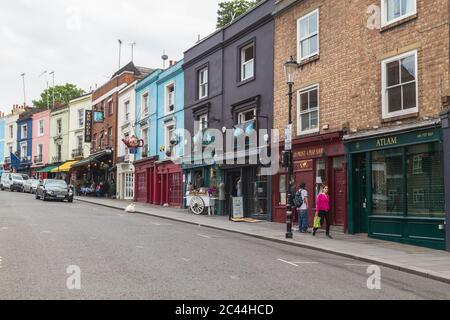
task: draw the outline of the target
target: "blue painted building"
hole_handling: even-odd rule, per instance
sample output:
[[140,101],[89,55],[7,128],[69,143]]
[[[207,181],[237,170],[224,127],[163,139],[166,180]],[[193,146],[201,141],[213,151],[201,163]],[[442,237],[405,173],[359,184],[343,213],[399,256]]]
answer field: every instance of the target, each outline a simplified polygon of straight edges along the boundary
[[135,164],[136,180],[135,195],[136,201],[161,205],[168,205],[181,208],[182,202],[182,192],[183,186],[181,164],[171,161],[175,158],[180,158],[183,154],[184,106],[184,75],[182,67],[183,61],[171,65],[167,70],[157,70],[139,83],[136,88],[136,132],[138,137],[144,141],[143,153],[137,155]]
[[4,156],[5,150],[4,151],[5,145],[5,119],[0,114],[0,177],[3,171],[4,160]]
[[17,171],[23,173],[30,174],[30,170],[32,162],[32,117],[34,110],[32,109],[21,114],[17,122],[17,153],[20,160],[20,165]]

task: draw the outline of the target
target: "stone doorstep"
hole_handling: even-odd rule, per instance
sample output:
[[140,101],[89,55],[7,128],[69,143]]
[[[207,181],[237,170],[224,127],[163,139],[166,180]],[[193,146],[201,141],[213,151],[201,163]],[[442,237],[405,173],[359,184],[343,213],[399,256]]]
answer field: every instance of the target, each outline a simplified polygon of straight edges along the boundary
[[[369,263],[376,264],[393,269],[417,275],[450,284],[450,274],[437,272],[403,264],[403,263],[360,254],[360,255],[354,253],[354,249],[337,251],[333,248],[317,247],[317,241],[316,245],[304,243],[298,241],[275,237],[267,236],[246,231],[241,231],[221,226],[215,226],[210,224],[198,223],[194,222],[190,219],[182,219],[171,216],[161,215],[160,213],[156,213],[145,212],[137,210],[136,214],[141,214],[179,222],[183,222],[191,224],[219,230],[237,233],[257,238],[300,247],[326,253],[337,255],[362,261]],[[111,201],[104,201],[98,202],[81,199],[77,197],[76,200],[83,202],[107,207],[120,210],[124,210],[126,206],[122,207],[108,203]],[[377,246],[377,244],[363,244],[366,246]],[[314,238],[318,240],[323,240],[324,244],[326,244],[327,239],[320,239]],[[353,245],[358,244],[348,241],[348,244]],[[371,248],[360,249],[364,251],[370,250]],[[154,209],[160,212],[160,209],[155,207]],[[148,206],[143,209],[149,210]],[[198,219],[204,221],[200,216]],[[121,204],[125,205],[126,201]],[[346,241],[344,240],[335,240],[338,241]],[[171,211],[173,213],[173,207]]]

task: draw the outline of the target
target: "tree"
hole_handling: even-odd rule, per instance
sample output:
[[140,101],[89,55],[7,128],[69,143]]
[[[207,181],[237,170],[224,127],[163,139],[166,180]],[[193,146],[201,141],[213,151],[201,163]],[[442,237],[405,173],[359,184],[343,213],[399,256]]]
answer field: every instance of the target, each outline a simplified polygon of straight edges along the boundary
[[217,26],[218,29],[223,27],[231,22],[238,17],[245,13],[245,12],[263,0],[230,0],[219,3]]
[[61,85],[53,87],[50,87],[42,92],[40,96],[42,98],[39,100],[34,100],[33,103],[35,107],[42,108],[53,107],[53,96],[55,101],[55,105],[65,104],[69,104],[69,101],[81,96],[86,92],[73,84],[66,83],[65,85]]

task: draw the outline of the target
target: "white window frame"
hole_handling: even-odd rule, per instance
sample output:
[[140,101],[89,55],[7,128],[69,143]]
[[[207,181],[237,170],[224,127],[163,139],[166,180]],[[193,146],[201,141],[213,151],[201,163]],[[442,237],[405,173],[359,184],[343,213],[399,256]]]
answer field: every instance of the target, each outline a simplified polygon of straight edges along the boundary
[[[37,147],[37,156],[42,158],[43,154],[43,144],[38,144]],[[43,159],[42,160],[43,162]]]
[[[142,114],[144,117],[148,115],[149,114],[150,104],[150,96],[149,92],[144,92],[141,97],[141,100]],[[147,100],[146,102],[145,104],[145,100]]]
[[[301,17],[297,20],[297,61],[301,62],[312,57],[317,55],[320,54],[320,13],[319,8],[318,8]],[[313,33],[309,33],[306,37],[301,38],[300,27],[301,22],[306,19],[315,14],[317,14],[317,31]],[[301,43],[306,40],[316,36],[317,34],[317,50],[314,52],[304,57],[302,57],[302,48]]]
[[418,205],[424,205],[425,203],[425,190],[423,189],[413,189],[413,204]]
[[[198,75],[198,91],[199,99],[203,99],[207,97],[208,97],[209,91],[209,69],[210,68],[206,67],[199,70]],[[202,83],[202,73],[203,75],[203,79],[204,81]],[[202,90],[204,91],[202,95]]]
[[21,135],[22,137],[20,138],[24,139],[27,139],[28,130],[28,126],[29,125],[25,124],[21,126]]
[[125,118],[125,122],[129,122],[130,121],[129,116],[130,118],[130,102],[128,99],[127,102],[126,100],[124,104]]
[[[320,86],[319,84],[315,84],[301,89],[297,91],[297,135],[300,136],[320,132]],[[316,110],[310,110],[307,112],[301,112],[301,94],[315,90],[316,89],[317,90],[317,114],[318,120],[317,127],[316,129],[306,130],[302,130],[302,125],[301,116],[308,113],[315,112]]]
[[[383,119],[387,119],[391,118],[415,113],[419,112],[419,81],[418,58],[418,50],[414,50],[394,57],[392,57],[382,61],[382,109],[382,113]],[[415,66],[415,73],[416,77],[415,81],[416,85],[416,107],[414,108],[407,109],[394,112],[389,112],[388,110],[387,81],[387,64],[399,60],[412,56],[414,54]],[[399,85],[402,86],[409,83],[403,83]],[[402,96],[402,108],[403,106],[403,94]],[[400,77],[401,80],[401,74]]]
[[[256,55],[255,48],[255,43],[253,42],[241,48],[240,51],[240,79],[241,82],[254,78],[255,74],[255,53]],[[253,47],[253,58],[249,60],[244,62],[245,58],[245,52],[249,47]],[[250,76],[244,77],[245,71],[246,66],[251,64],[252,66],[252,71]]]
[[84,126],[84,116],[85,114],[84,109],[78,109],[77,112],[78,112],[77,116],[78,124],[78,128],[83,128]]
[[[56,120],[56,132],[58,135],[62,134],[62,133],[62,119],[60,118]],[[61,129],[61,130],[59,130],[59,126]]]
[[388,26],[404,19],[417,14],[417,0],[413,0],[414,2],[414,6],[412,11],[397,18],[388,21],[388,11],[387,13],[388,7],[388,1],[391,1],[389,0],[381,0],[381,26],[384,27]]
[[41,118],[38,122],[38,128],[37,128],[38,130],[37,135],[40,137],[44,135],[44,120],[42,119]]
[[416,175],[423,174],[423,157],[419,155],[417,155],[413,157],[413,174]]
[[27,144],[28,143],[24,142],[20,144],[20,158],[23,159],[27,158],[28,148],[27,149]]
[[[256,114],[256,108],[252,108],[254,109],[249,109],[238,113],[238,124],[244,124],[255,120]],[[244,116],[244,114],[251,113],[249,112],[253,112],[254,117],[250,120],[243,120]]]
[[[202,131],[208,129],[208,114],[206,113],[207,114],[200,115],[198,119],[198,131]],[[206,124],[205,126],[203,125]]]
[[[141,139],[142,139],[144,143],[144,146],[147,145],[149,150],[150,147],[149,146],[148,132],[149,134],[149,126],[146,126],[141,128]],[[144,136],[144,131],[148,131],[147,132]],[[148,150],[147,150],[148,152],[150,151]]]
[[[164,125],[165,145],[165,151],[171,150],[170,149],[171,145],[170,144],[170,131],[174,131],[175,133],[176,127],[174,122],[170,122]],[[170,130],[168,129],[171,128]]]
[[[166,84],[165,87],[165,115],[171,114],[175,112],[176,100],[176,95],[175,97],[176,89],[175,81],[173,81],[171,82]],[[170,97],[169,88],[171,87],[173,86],[173,109],[171,112],[169,109],[170,105],[169,103]]]

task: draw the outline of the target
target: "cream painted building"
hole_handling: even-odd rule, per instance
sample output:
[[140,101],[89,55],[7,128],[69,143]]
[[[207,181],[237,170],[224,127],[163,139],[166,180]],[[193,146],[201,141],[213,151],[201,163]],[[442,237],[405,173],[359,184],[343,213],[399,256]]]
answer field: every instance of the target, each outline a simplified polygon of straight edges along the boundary
[[67,106],[55,107],[51,112],[50,119],[50,132],[49,155],[49,162],[53,164],[63,163],[71,159],[71,155],[69,152],[69,107]]
[[75,160],[80,160],[89,157],[90,153],[91,143],[85,143],[85,111],[92,110],[91,101],[93,95],[89,93],[80,97],[69,102],[69,117],[68,140],[68,158]]
[[135,159],[134,155],[129,153],[128,149],[121,139],[135,135],[135,94],[137,80],[124,88],[119,93],[117,130],[118,134],[117,159],[117,180],[116,195],[117,199],[134,200],[134,184],[135,172],[133,163]]

